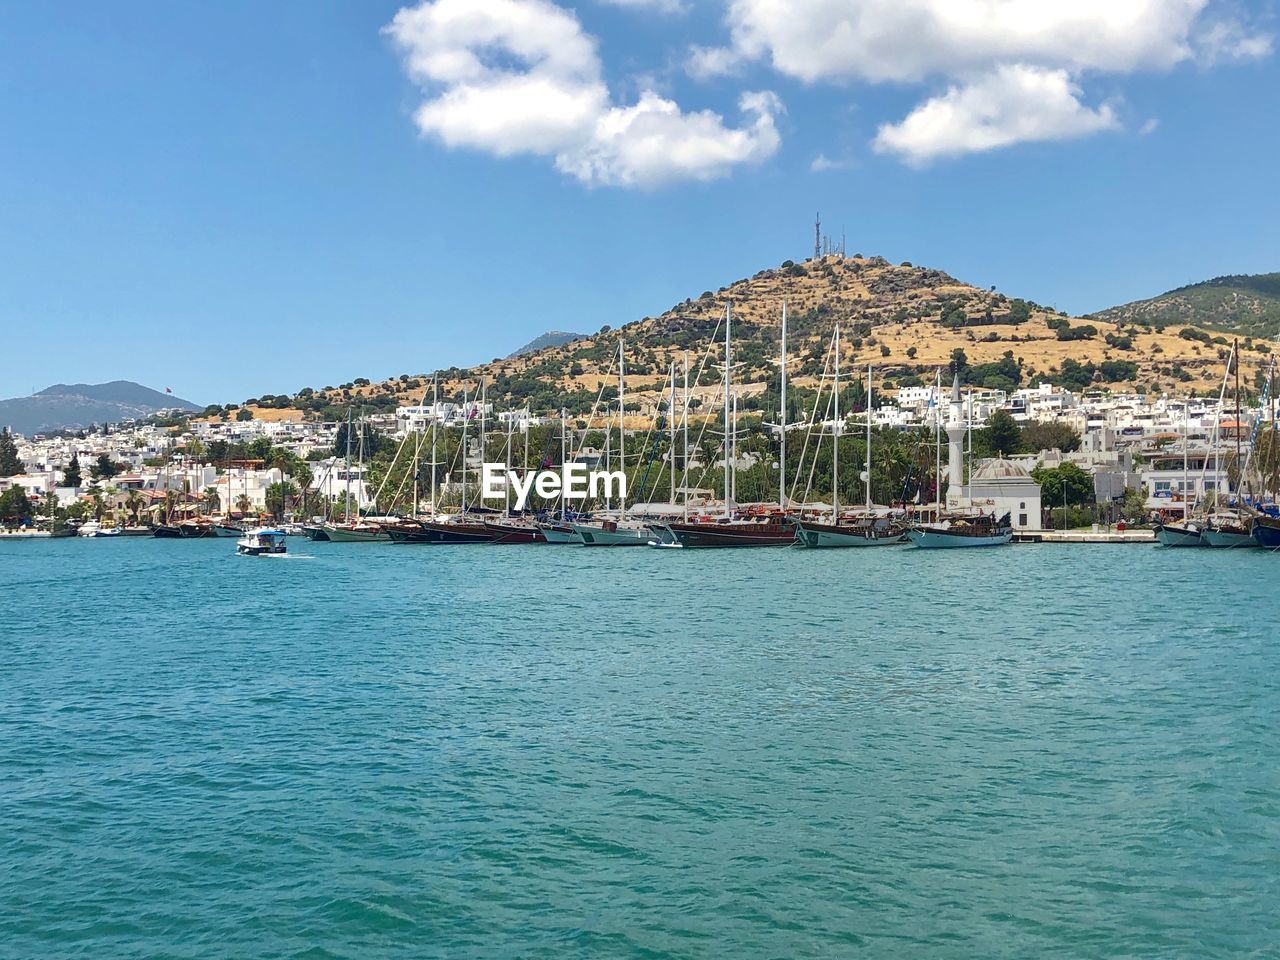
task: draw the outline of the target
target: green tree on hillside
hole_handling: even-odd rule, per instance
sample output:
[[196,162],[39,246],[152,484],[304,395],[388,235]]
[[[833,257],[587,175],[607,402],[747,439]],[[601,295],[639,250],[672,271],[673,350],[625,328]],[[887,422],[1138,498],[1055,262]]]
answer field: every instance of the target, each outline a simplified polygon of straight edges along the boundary
[[63,480],[63,485],[67,487],[77,488],[81,486],[82,482],[82,477],[78,454],[74,454],[64,471]]
[[23,473],[23,465],[17,454],[16,442],[7,428],[0,432],[0,477],[14,476]]
[[1018,425],[1007,411],[1001,409],[995,411],[989,418],[978,439],[979,445],[992,455],[1001,456],[1008,456],[1022,452],[1022,434]]
[[1081,438],[1078,432],[1065,423],[1046,421],[1031,421],[1022,427],[1021,433],[1022,447],[1025,451],[1034,453],[1046,450],[1055,449],[1065,452],[1074,452],[1080,448]]

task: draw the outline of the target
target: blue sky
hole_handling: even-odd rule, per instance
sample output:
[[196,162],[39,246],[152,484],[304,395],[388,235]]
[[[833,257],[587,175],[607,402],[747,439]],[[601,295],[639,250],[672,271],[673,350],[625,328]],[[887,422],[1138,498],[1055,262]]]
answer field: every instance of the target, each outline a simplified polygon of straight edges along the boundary
[[943,0],[798,0],[779,21],[764,0],[682,3],[677,0],[438,0],[427,3],[8,4],[0,18],[0,319],[9,335],[0,358],[0,396],[21,395],[51,383],[129,378],[206,403],[488,360],[550,328],[589,331],[639,318],[812,249],[813,212],[854,251],[943,268],[959,278],[1080,313],[1224,273],[1280,270],[1279,83],[1273,7],[1181,0],[982,1],[962,24]]

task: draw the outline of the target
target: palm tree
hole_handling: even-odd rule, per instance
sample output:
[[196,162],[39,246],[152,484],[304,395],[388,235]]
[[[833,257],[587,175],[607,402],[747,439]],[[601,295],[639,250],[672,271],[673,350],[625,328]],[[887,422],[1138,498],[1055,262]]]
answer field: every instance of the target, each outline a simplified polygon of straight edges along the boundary
[[90,498],[95,519],[101,521],[105,510],[105,504],[102,489],[96,488],[90,492]]
[[211,486],[206,488],[203,494],[203,499],[207,512],[211,514],[215,514],[219,511],[221,503],[219,494],[216,488]]
[[134,525],[138,525],[140,509],[143,502],[142,498],[138,491],[134,489],[130,489],[125,500],[125,505],[129,512],[133,521]]
[[239,513],[246,515],[252,510],[252,502],[247,494],[241,494],[237,499],[235,505]]
[[314,479],[311,468],[304,462],[299,462],[293,466],[292,475],[300,491],[301,505],[301,511],[305,516],[309,489]]

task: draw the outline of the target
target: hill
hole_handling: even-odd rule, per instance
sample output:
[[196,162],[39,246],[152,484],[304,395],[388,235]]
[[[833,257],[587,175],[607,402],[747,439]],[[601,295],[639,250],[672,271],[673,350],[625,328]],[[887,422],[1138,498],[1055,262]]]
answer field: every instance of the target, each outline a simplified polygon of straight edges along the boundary
[[1152,298],[1121,305],[1093,314],[1092,318],[1112,322],[1139,322],[1158,327],[1190,324],[1213,330],[1270,340],[1280,335],[1280,272],[1270,274],[1225,276],[1171,290]]
[[[879,390],[932,382],[937,369],[959,359],[966,382],[982,387],[1012,389],[1041,382],[1081,389],[1216,393],[1228,347],[1228,338],[1195,326],[1168,329],[1136,318],[1132,320],[1077,319],[1029,301],[962,282],[938,269],[891,263],[881,257],[829,257],[793,264],[790,260],[613,330],[605,324],[599,334],[472,368],[440,370],[442,395],[456,397],[484,377],[488,398],[500,406],[528,405],[539,412],[565,407],[575,414],[589,410],[602,384],[608,393],[619,338],[626,340],[628,400],[646,411],[662,390],[671,360],[680,364],[686,354],[711,406],[718,374],[709,364],[699,381],[697,375],[700,358],[719,354],[714,342],[727,303],[734,311],[735,381],[742,388],[744,409],[762,406],[764,393],[776,375],[781,306],[785,299],[789,308],[790,382],[801,387],[814,385],[821,373],[825,348],[838,321],[842,331],[842,362],[846,371],[874,365]],[[341,417],[348,405],[387,409],[419,400],[429,383],[429,372],[377,383],[364,380],[263,399],[246,406],[296,409],[321,418]],[[1259,370],[1270,357],[1265,342],[1252,345],[1243,353],[1246,373]]]
[[548,331],[508,355],[507,360],[549,348],[561,346],[585,338],[586,334],[573,333],[560,331]]
[[145,417],[165,409],[196,411],[203,409],[192,402],[128,381],[119,380],[101,384],[55,384],[30,396],[0,401],[0,425],[10,426],[14,431],[25,435],[62,429],[81,429],[96,423],[117,422]]

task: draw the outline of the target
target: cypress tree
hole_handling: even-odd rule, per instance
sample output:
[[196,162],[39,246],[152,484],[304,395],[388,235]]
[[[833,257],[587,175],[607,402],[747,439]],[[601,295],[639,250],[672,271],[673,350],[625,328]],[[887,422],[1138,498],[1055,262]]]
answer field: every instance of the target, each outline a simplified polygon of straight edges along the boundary
[[0,434],[0,477],[8,477],[23,473],[23,465],[17,454],[16,442],[7,427]]
[[64,486],[76,488],[80,487],[82,483],[82,477],[78,454],[74,454],[64,471],[63,482]]

